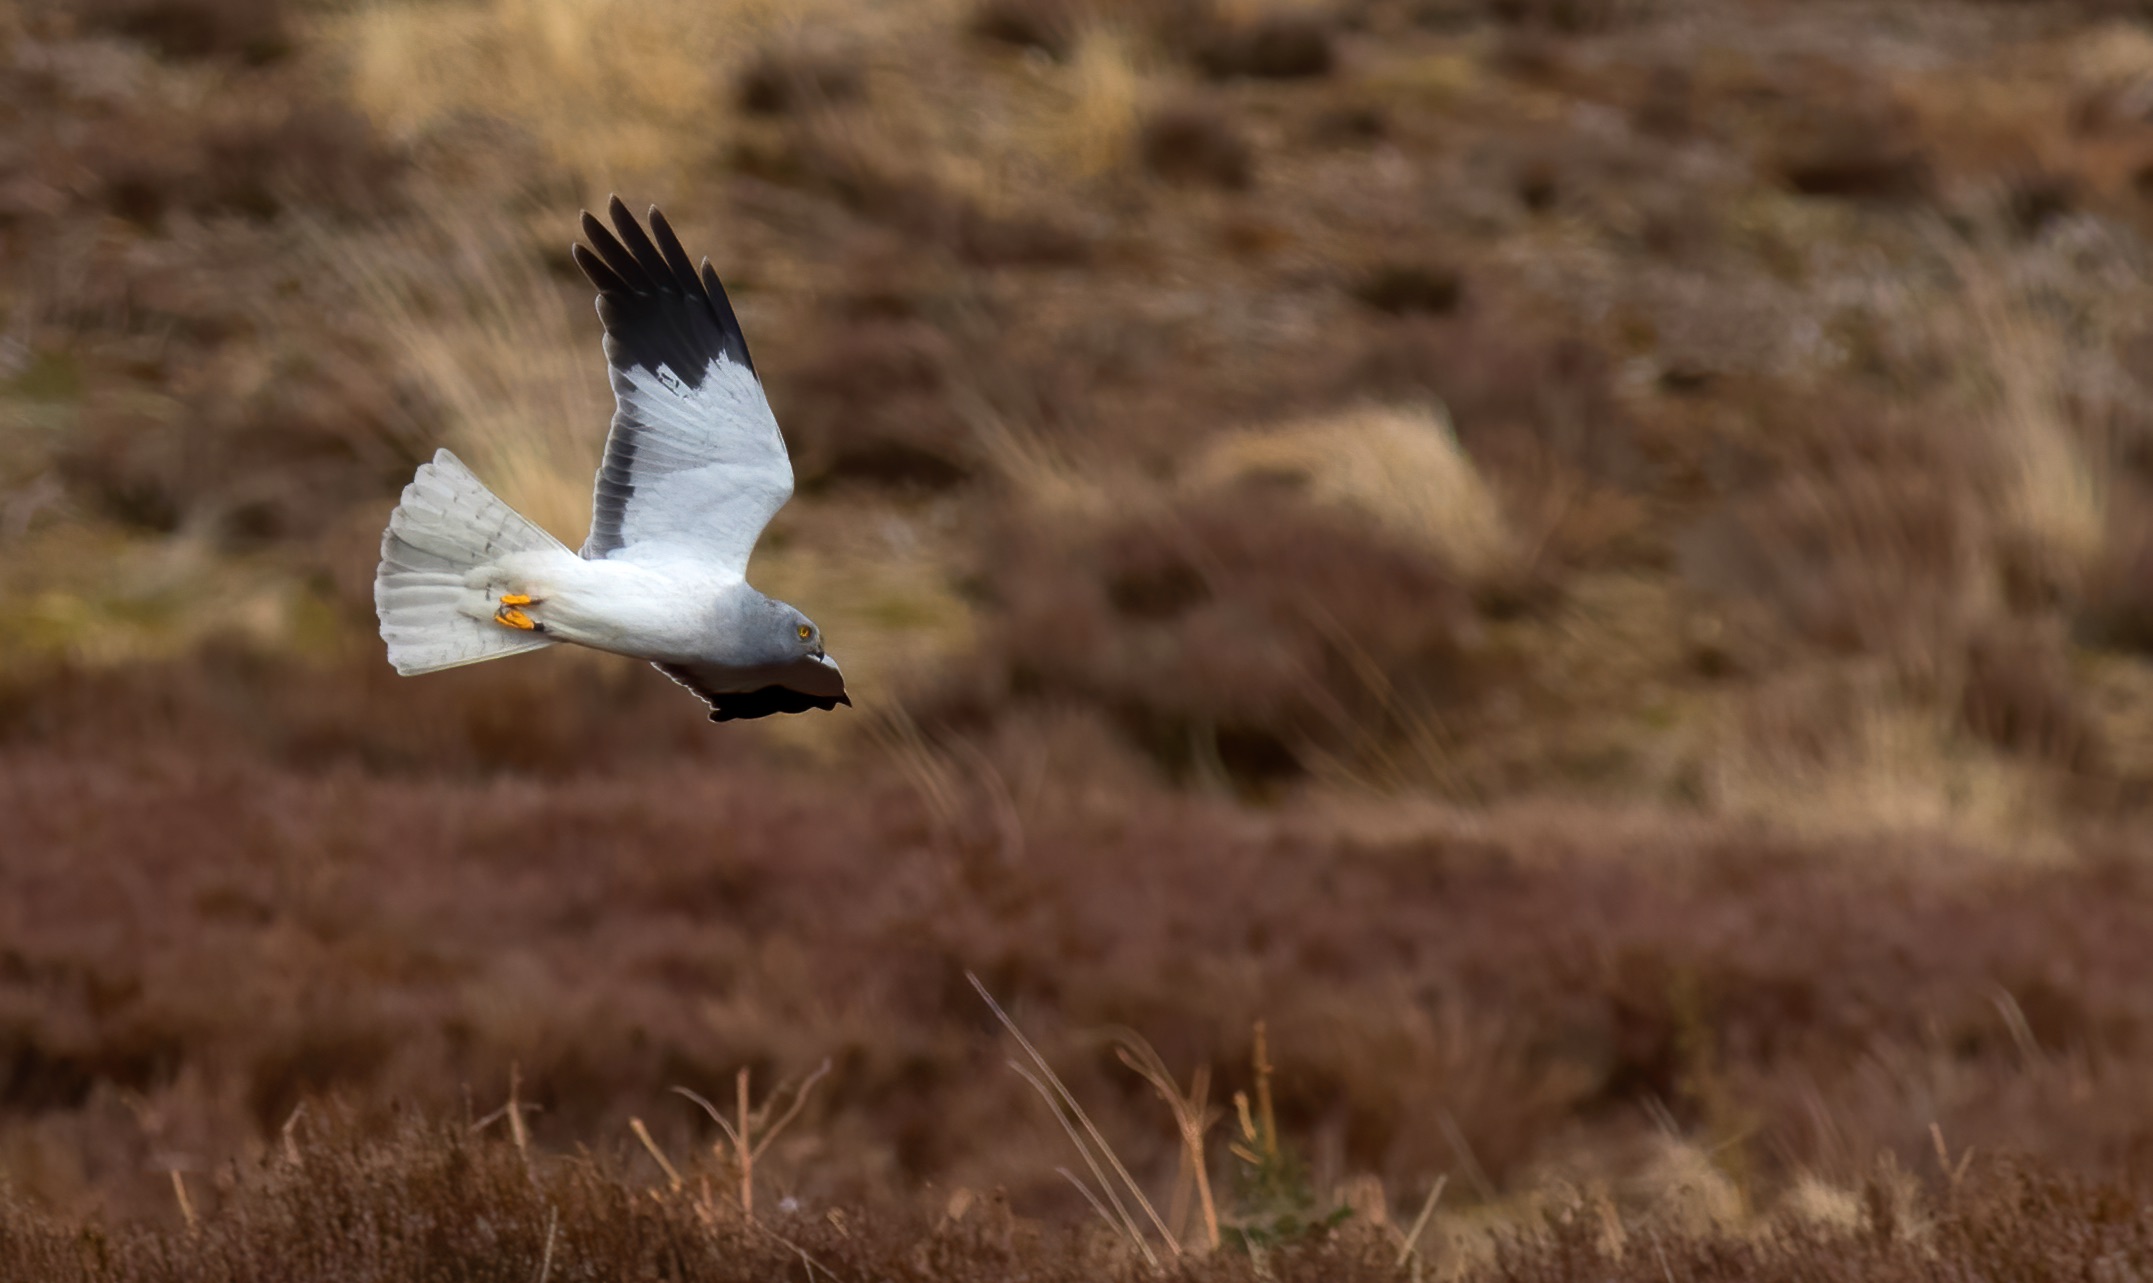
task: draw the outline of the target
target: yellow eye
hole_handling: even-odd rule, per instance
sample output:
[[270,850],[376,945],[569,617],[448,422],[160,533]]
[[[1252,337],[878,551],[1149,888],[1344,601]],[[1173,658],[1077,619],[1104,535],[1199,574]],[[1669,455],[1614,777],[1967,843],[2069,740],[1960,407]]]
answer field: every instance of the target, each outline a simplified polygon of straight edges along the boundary
[[810,639],[813,634],[813,630],[810,625],[803,623],[798,626],[796,631],[800,640],[805,641]]

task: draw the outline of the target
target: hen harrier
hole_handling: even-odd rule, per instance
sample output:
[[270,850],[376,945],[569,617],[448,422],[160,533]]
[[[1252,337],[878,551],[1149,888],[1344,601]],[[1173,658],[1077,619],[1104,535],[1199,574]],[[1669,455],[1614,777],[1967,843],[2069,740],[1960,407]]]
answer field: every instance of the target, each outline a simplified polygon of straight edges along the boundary
[[648,236],[616,196],[608,208],[617,236],[586,212],[572,258],[595,288],[617,407],[596,481],[591,531],[579,556],[497,498],[446,448],[418,470],[384,532],[374,598],[389,660],[405,676],[451,668],[565,642],[644,659],[709,703],[713,722],[850,705],[840,668],[826,654],[819,629],[801,611],[752,589],[743,578],[758,535],[794,490],[789,456],[722,285],[706,258],[698,274],[662,214],[651,208]]

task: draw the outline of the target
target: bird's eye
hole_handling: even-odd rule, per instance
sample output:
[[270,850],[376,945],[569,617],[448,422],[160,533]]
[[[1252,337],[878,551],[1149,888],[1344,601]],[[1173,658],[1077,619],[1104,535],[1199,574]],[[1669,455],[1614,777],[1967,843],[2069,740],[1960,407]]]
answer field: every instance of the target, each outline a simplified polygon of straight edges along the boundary
[[810,639],[813,634],[813,628],[809,625],[804,623],[797,626],[796,632],[800,640],[805,641]]

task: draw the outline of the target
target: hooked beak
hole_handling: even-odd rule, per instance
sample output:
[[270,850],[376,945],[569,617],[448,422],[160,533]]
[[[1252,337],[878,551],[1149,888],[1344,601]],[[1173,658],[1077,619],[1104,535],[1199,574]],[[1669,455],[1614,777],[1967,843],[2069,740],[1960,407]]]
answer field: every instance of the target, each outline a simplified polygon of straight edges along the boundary
[[803,692],[827,698],[833,698],[850,707],[851,702],[844,688],[844,679],[838,664],[819,648],[804,658],[814,667],[802,676],[809,678],[798,686]]

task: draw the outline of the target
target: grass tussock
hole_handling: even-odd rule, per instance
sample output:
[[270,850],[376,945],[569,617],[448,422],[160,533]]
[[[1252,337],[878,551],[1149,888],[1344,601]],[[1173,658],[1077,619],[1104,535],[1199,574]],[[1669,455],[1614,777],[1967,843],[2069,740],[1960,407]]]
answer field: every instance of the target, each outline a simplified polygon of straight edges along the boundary
[[428,214],[393,233],[344,238],[322,225],[308,229],[325,283],[324,298],[390,317],[394,358],[403,376],[423,392],[430,410],[427,427],[520,510],[573,546],[588,523],[590,461],[602,448],[610,401],[603,370],[590,368],[591,329],[560,280],[533,251],[536,237],[518,220],[502,217],[475,219],[436,190],[419,201]]
[[1065,146],[1079,175],[1093,177],[1126,165],[1152,92],[1148,86],[1143,54],[1130,34],[1119,28],[1102,24],[1088,27],[1077,41],[1071,57],[1072,90],[1064,128]]
[[1197,462],[1191,479],[1199,486],[1265,488],[1304,493],[1319,503],[1364,513],[1392,534],[1422,547],[1468,580],[1500,573],[1514,553],[1498,500],[1465,453],[1440,408],[1369,407],[1327,419],[1217,440]]
[[551,0],[476,0],[456,5],[368,4],[344,16],[338,46],[349,60],[352,98],[395,139],[416,141],[465,117],[493,118],[527,133],[548,161],[591,187],[660,171],[679,160],[676,148],[725,106],[726,71],[744,63],[784,19],[779,9],[751,0],[721,5],[582,4]]
[[1831,835],[1865,832],[1945,833],[2016,858],[2046,858],[2055,854],[2039,824],[2041,788],[1996,751],[1997,741],[2059,733],[2046,725],[2021,731],[2015,717],[2024,719],[2013,680],[1984,670],[1981,685],[1969,686],[1965,714],[1975,734],[1969,736],[1951,715],[1860,686],[1820,691],[1807,683],[1758,699],[1731,734],[1710,783],[1715,806],[1730,814],[1766,821],[1775,827]]

